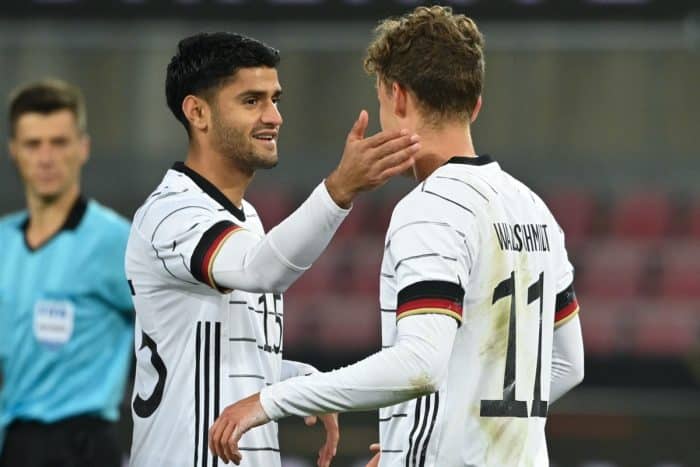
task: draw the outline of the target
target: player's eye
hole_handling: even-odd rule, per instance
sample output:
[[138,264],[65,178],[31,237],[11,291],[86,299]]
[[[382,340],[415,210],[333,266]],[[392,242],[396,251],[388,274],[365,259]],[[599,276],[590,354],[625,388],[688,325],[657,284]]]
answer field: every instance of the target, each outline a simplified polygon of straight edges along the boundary
[[30,149],[36,149],[40,147],[41,142],[38,140],[28,140],[30,141],[26,141],[21,145],[25,147],[23,148]]
[[258,103],[258,99],[255,97],[249,97],[244,100],[244,104],[247,105],[255,105]]
[[65,147],[67,146],[69,142],[67,138],[56,138],[51,140],[51,142],[54,147],[58,147],[60,148]]
[[278,105],[280,103],[281,99],[281,97],[277,96],[279,97],[273,97],[272,102],[276,105]]

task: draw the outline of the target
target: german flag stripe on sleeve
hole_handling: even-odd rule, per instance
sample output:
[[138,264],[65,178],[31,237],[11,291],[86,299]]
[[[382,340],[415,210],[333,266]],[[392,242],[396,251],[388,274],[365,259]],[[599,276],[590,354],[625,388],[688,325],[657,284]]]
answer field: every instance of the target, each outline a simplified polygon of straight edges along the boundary
[[198,280],[217,290],[221,290],[216,285],[213,278],[212,271],[214,260],[224,242],[233,234],[243,229],[241,227],[229,221],[220,221],[208,229],[202,236],[192,255],[190,267],[193,276]]
[[557,295],[556,299],[555,318],[555,325],[559,326],[559,325],[563,324],[575,315],[579,310],[579,306],[573,287],[573,283]]
[[407,286],[398,293],[397,308],[397,320],[407,316],[419,314],[444,314],[455,318],[461,325],[462,317],[462,304],[465,292],[463,288],[459,285],[454,283],[443,281],[423,281]]

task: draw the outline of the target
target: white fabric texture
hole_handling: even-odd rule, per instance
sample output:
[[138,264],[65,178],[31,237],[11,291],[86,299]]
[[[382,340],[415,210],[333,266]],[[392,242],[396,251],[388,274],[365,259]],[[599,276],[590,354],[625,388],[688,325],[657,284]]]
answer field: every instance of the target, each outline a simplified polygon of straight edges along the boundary
[[582,334],[579,316],[577,315],[570,320],[554,330],[553,338],[551,383],[550,394],[550,404],[557,400],[583,380],[584,374],[584,355]]
[[282,360],[280,380],[283,381],[294,377],[311,375],[319,372],[316,368],[309,364],[304,363],[291,360]]
[[291,415],[304,416],[332,412],[373,409],[408,400],[437,390],[446,377],[448,362],[457,328],[457,323],[452,317],[440,315],[416,315],[399,320],[396,346],[383,350],[361,361],[347,367],[327,373],[319,373],[306,377],[292,378],[261,390],[261,402],[268,417],[274,420]]

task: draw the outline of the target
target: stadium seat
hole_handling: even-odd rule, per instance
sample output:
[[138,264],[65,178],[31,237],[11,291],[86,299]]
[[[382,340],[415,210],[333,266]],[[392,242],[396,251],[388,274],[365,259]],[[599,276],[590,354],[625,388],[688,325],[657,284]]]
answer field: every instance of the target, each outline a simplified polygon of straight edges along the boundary
[[591,234],[596,213],[596,203],[593,197],[590,193],[584,191],[568,189],[564,189],[560,191],[551,191],[546,194],[543,199],[551,211],[557,221],[564,231],[566,235],[567,248],[577,248]]
[[581,308],[580,317],[586,355],[609,355],[613,353],[624,351],[624,340],[620,338],[619,323],[623,320],[623,316],[633,307],[629,301],[621,301],[601,300],[580,295],[579,300]]
[[696,239],[700,239],[700,196],[694,199],[691,203],[689,207],[688,216],[688,222],[689,228],[688,232],[689,236]]
[[319,322],[318,318],[319,310],[323,308],[324,299],[322,293],[315,296],[309,296],[289,293],[291,294],[285,294],[284,317],[284,324],[283,349],[292,349],[294,352],[313,351],[317,350],[317,346],[319,331]]
[[673,313],[664,313],[659,311],[669,304],[665,302],[651,302],[645,307],[638,311],[636,316],[635,330],[632,350],[639,355],[670,356],[682,356],[697,348],[700,341],[700,315],[694,307],[690,306],[684,308],[675,305]]
[[646,242],[642,243],[611,239],[587,243],[583,254],[579,257],[581,273],[576,281],[576,288],[581,294],[602,298],[632,298],[644,293],[644,282],[646,275],[650,250],[650,246]]
[[657,240],[669,231],[671,225],[672,209],[668,195],[662,192],[648,191],[638,191],[621,196],[615,203],[610,213],[611,232],[618,237],[649,240]]
[[376,236],[366,236],[356,238],[352,246],[352,253],[350,256],[352,264],[351,283],[351,290],[355,293],[371,299],[378,301],[381,264],[383,255],[383,238]]
[[288,295],[299,296],[313,296],[324,293],[328,293],[333,288],[339,286],[336,282],[337,267],[339,252],[341,248],[338,244],[339,240],[334,240],[324,252],[313,264],[289,289]]
[[277,189],[273,190],[253,190],[244,198],[253,205],[260,216],[263,225],[266,231],[270,230],[295,210],[298,204],[295,197],[292,196],[283,189]]
[[380,346],[380,312],[377,298],[372,299],[359,297],[354,297],[350,295],[336,295],[325,298],[322,308],[318,308],[315,318],[319,320],[319,347],[325,350],[346,353],[350,352],[355,353],[370,352],[378,350]]
[[660,282],[660,295],[669,298],[695,298],[700,299],[700,238],[679,243],[668,243],[661,253],[660,264],[661,269]]

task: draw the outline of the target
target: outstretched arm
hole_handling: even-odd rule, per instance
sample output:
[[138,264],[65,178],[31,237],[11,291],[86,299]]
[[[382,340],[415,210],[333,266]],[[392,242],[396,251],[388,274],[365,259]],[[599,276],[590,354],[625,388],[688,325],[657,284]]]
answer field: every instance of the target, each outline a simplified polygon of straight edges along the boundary
[[436,391],[446,376],[448,363],[457,326],[453,318],[441,315],[417,315],[399,319],[396,344],[350,366],[327,373],[320,373],[304,378],[291,379],[266,388],[261,393],[261,402],[269,418],[276,419],[291,415],[302,416],[319,413],[373,409],[394,404]]
[[444,380],[457,327],[456,319],[443,315],[417,315],[404,318],[398,321],[396,344],[350,366],[331,372],[289,379],[263,389],[262,393],[253,395],[226,408],[210,429],[209,438],[210,449],[225,461],[240,462],[241,455],[236,446],[240,437],[251,428],[288,415],[306,416],[321,413],[358,410],[367,410],[394,404],[436,391]]

